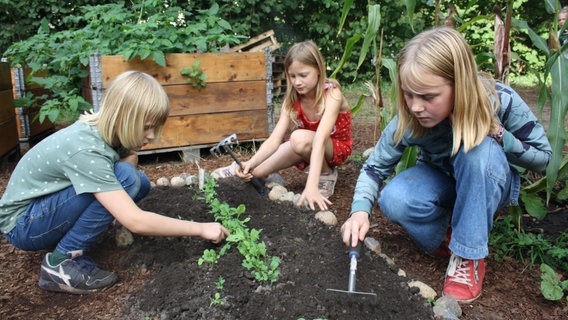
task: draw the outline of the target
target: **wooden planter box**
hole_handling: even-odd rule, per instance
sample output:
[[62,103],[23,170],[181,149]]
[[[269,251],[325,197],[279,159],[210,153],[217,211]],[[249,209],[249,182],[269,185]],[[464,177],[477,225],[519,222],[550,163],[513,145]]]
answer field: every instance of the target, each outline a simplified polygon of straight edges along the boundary
[[[240,141],[262,140],[267,138],[274,125],[274,113],[271,93],[272,85],[270,65],[270,52],[227,52],[225,53],[179,54],[166,54],[166,67],[159,66],[152,59],[126,61],[123,56],[92,56],[90,63],[90,75],[83,88],[85,99],[93,104],[95,111],[99,108],[102,95],[113,79],[121,73],[128,70],[137,70],[145,72],[153,76],[162,84],[170,99],[171,109],[160,140],[143,148],[141,154],[196,149],[213,146],[231,134],[236,133]],[[192,66],[196,61],[200,61],[200,67],[206,76],[206,87],[199,90],[186,82],[187,77],[180,73],[182,69]]]
[[16,117],[14,106],[11,76],[10,68],[8,63],[0,62],[0,137],[0,159],[19,151],[19,142]]
[[[41,123],[38,118],[39,109],[44,102],[43,100],[37,101],[39,106],[32,107],[30,106],[19,107],[15,109],[18,126],[18,135],[21,142],[26,143],[36,143],[54,131],[56,126],[47,118]],[[26,83],[25,79],[29,76],[31,70],[27,68],[12,68],[11,73],[13,85],[13,94],[14,100],[25,96],[27,92],[31,92],[35,96],[39,96],[50,93],[47,90],[35,84]],[[40,77],[41,75],[35,74],[34,77]]]

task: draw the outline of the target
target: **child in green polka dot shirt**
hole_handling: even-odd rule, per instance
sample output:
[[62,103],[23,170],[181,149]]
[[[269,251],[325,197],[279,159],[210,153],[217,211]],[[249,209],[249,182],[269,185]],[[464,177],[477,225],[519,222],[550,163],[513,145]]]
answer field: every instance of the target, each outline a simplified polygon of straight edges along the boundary
[[228,236],[228,231],[218,223],[201,223],[176,219],[142,210],[135,204],[150,191],[150,182],[146,175],[136,169],[137,157],[135,151],[155,139],[161,132],[169,111],[169,100],[161,85],[149,75],[136,71],[127,71],[117,77],[106,91],[99,112],[82,115],[76,123],[53,134],[36,145],[23,156],[14,171],[0,202],[0,229],[14,246],[23,250],[43,250],[55,247],[54,251],[47,254],[42,263],[39,282],[40,287],[47,290],[80,294],[89,293],[113,285],[118,279],[114,273],[103,270],[89,258],[83,254],[110,225],[115,220],[135,234],[159,236],[198,236],[217,244]]

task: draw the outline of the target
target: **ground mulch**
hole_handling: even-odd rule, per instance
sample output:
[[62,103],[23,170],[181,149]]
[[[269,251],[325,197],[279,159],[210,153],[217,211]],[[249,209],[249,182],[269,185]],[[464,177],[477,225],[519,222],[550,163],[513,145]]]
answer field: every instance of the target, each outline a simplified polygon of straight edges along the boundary
[[[241,266],[242,259],[234,248],[214,266],[198,266],[197,261],[204,249],[215,249],[219,247],[201,240],[192,238],[164,238],[135,236],[133,245],[125,248],[116,247],[112,231],[89,253],[102,266],[117,273],[121,279],[118,284],[102,292],[81,296],[46,292],[37,287],[40,264],[45,251],[27,252],[13,248],[2,236],[0,243],[0,319],[299,319],[430,319],[432,315],[430,306],[405,284],[411,280],[420,280],[440,293],[448,260],[433,258],[419,251],[401,227],[386,221],[375,208],[370,235],[381,243],[382,252],[395,261],[395,266],[388,266],[383,258],[363,248],[357,272],[357,290],[377,293],[378,303],[374,305],[327,294],[326,288],[347,289],[348,265],[347,250],[340,240],[338,228],[347,217],[355,184],[361,164],[361,153],[375,144],[376,132],[371,120],[358,118],[354,133],[355,145],[353,157],[338,169],[340,177],[333,196],[331,210],[338,218],[338,227],[327,226],[314,219],[313,213],[302,212],[289,204],[273,202],[259,196],[250,185],[239,181],[223,181],[218,188],[219,198],[233,205],[245,204],[251,227],[262,229],[261,238],[267,245],[268,254],[282,259],[280,280],[270,285],[259,283]],[[462,305],[462,319],[564,319],[568,314],[568,303],[564,300],[556,302],[547,301],[540,293],[540,275],[538,263],[529,269],[528,263],[509,259],[499,262],[490,256],[486,259],[487,269],[482,296],[472,304]],[[158,188],[153,189],[148,197],[140,203],[141,207],[171,216],[198,221],[211,221],[207,207],[195,196],[197,191],[191,188]],[[171,178],[182,173],[197,174],[197,163],[182,163],[177,154],[155,154],[141,157],[140,168],[154,181],[161,177]],[[568,226],[566,206],[556,206],[542,222],[525,217],[526,226],[548,234],[556,234]],[[307,175],[293,168],[281,171],[290,191],[301,192]],[[209,171],[231,162],[230,157],[215,158],[203,151],[199,166]],[[0,167],[0,193],[2,193],[15,164],[4,159]],[[219,291],[224,304],[211,304],[210,296]],[[214,286],[220,275],[226,280],[221,291]],[[534,98],[536,92],[528,90],[520,93]],[[397,276],[398,267],[405,271],[406,277]],[[237,155],[244,160],[251,155],[245,152]]]

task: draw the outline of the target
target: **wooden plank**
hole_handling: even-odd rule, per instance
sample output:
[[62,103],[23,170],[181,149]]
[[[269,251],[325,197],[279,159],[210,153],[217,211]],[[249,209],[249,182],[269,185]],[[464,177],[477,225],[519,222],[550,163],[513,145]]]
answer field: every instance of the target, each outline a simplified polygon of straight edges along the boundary
[[[48,91],[40,86],[38,84],[27,81],[33,77],[35,77],[42,78],[46,76],[47,72],[45,71],[39,71],[35,73],[31,78],[30,76],[31,72],[31,68],[23,68],[24,74],[24,78],[26,81],[25,86],[25,90],[28,91],[32,91],[37,89],[37,91],[34,91],[34,94],[39,95],[46,93],[48,93]],[[13,84],[15,80],[13,74],[14,71],[12,67],[11,74]]]
[[0,90],[5,90],[9,89],[11,90],[12,88],[11,71],[8,63],[2,62],[0,62]]
[[243,111],[239,112],[171,117],[167,119],[161,139],[155,143],[146,146],[141,150],[147,150],[208,144],[216,144],[222,139],[236,132],[240,140],[264,139],[268,137],[268,129],[267,116],[265,111]]
[[275,44],[269,41],[268,41],[261,43],[250,48],[249,48],[247,52],[257,52],[262,51],[266,48],[271,48],[271,50],[275,50],[279,48],[280,46],[279,44]]
[[170,116],[175,116],[196,114],[228,112],[248,110],[263,110],[265,113],[267,108],[266,93],[266,81],[248,81],[246,82],[235,82],[213,83],[209,84],[204,88],[199,91],[198,89],[188,85],[166,86],[164,88],[170,99]]
[[221,53],[185,54],[166,54],[166,67],[161,67],[150,59],[141,60],[137,58],[127,62],[123,56],[101,56],[102,74],[103,87],[107,88],[112,80],[121,73],[128,70],[137,70],[145,72],[153,76],[163,85],[182,84],[186,83],[187,77],[181,74],[181,70],[187,67],[191,67],[196,61],[200,61],[200,67],[206,76],[206,83],[237,81],[253,81],[266,79],[265,56],[264,52],[238,53],[225,52]]
[[0,122],[2,122],[6,120],[15,116],[14,104],[13,103],[12,90],[13,89],[10,88],[0,91]]
[[3,139],[0,139],[0,157],[2,157],[15,148],[19,143],[17,125],[16,118],[14,115],[12,118],[0,123],[0,135]]
[[[280,47],[274,36],[274,32],[272,29],[258,35],[254,37],[249,39],[246,43],[242,44],[229,48],[230,52],[239,52],[244,51],[248,52],[259,51],[258,49],[253,49],[247,48],[254,45],[259,42],[261,42],[264,40],[268,41],[269,44],[264,47],[269,47],[270,45],[274,45],[277,47],[274,50]],[[260,49],[261,50],[264,48]]]

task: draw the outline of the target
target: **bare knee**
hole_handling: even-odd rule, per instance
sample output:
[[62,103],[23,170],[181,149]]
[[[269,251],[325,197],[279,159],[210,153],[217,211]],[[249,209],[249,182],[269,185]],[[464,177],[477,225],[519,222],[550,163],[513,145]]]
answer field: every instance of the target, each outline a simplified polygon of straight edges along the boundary
[[297,154],[303,156],[311,154],[313,139],[315,132],[308,130],[299,129],[292,132],[290,138],[290,145],[293,151]]

